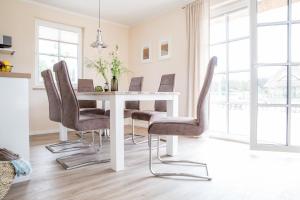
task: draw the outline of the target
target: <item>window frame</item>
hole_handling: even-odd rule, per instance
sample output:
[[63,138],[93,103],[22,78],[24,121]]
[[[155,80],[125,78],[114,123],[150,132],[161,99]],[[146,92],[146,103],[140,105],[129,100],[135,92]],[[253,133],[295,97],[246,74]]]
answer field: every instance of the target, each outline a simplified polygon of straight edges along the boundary
[[[39,55],[49,55],[47,54],[40,54],[39,49],[39,40],[42,38],[39,38],[39,27],[42,26],[51,28],[56,29],[60,31],[66,31],[73,32],[78,34],[78,43],[65,42],[60,40],[60,39],[56,40],[48,39],[43,39],[41,40],[49,41],[53,41],[58,43],[59,45],[60,43],[67,44],[74,44],[78,46],[77,53],[77,64],[78,62],[77,71],[78,76],[77,79],[78,79],[82,77],[82,71],[83,65],[82,61],[83,59],[83,55],[82,50],[83,46],[82,31],[83,33],[82,28],[63,24],[44,20],[36,19],[35,22],[35,55],[34,53],[35,59],[35,68],[34,72],[35,72],[34,88],[39,89],[43,89],[45,88],[43,82],[39,81],[41,70],[40,72],[39,63]],[[77,82],[71,84],[75,87],[77,87]],[[58,54],[58,60],[60,60],[60,54]],[[70,56],[66,58],[76,58]]]
[[[242,73],[244,72],[249,73],[249,82],[250,88],[251,86],[251,43],[250,14],[250,6],[248,0],[244,0],[237,3],[232,3],[221,7],[215,6],[211,7],[210,16],[210,20],[215,19],[219,17],[225,17],[226,29],[226,37],[224,41],[220,42],[213,43],[212,44],[210,40],[209,48],[216,46],[224,44],[226,47],[226,66],[225,71],[216,72],[215,74],[225,75],[227,83],[226,86],[227,90],[226,95],[226,102],[224,102],[226,109],[226,123],[227,129],[223,132],[218,132],[211,129],[213,137],[222,138],[241,142],[250,143],[250,141],[244,138],[250,136],[250,128],[247,132],[247,135],[242,134],[231,133],[229,128],[230,120],[229,122],[230,114],[229,107],[232,102],[229,99],[230,96],[229,91],[229,78],[230,74]],[[229,45],[234,42],[243,41],[248,39],[249,45],[249,64],[248,69],[234,70],[229,70]],[[249,13],[249,31],[248,35],[232,39],[229,38],[229,28],[228,30],[229,22],[229,16],[234,13],[247,9]],[[249,93],[248,105],[250,111],[251,101],[251,88],[249,89]],[[249,129],[250,127],[250,117],[249,118]],[[250,112],[249,115],[250,116]]]
[[[292,20],[292,0],[287,0],[287,10],[288,8],[287,18],[285,21],[281,21],[267,22],[259,23],[257,19],[257,0],[252,0],[250,4],[251,36],[251,51],[252,55],[251,60],[251,121],[250,130],[251,128],[250,137],[250,148],[253,150],[285,151],[288,152],[300,152],[300,146],[291,145],[291,113],[293,108],[300,107],[300,104],[293,104],[291,101],[291,73],[292,67],[299,66],[300,64],[299,62],[293,62],[291,58],[292,53],[291,44],[291,30],[292,26],[296,24],[300,24],[300,20]],[[258,102],[258,89],[257,85],[258,75],[258,68],[271,67],[273,66],[281,66],[287,68],[287,95],[286,100],[288,101],[284,104],[264,104]],[[287,58],[286,62],[271,63],[258,63],[258,28],[263,27],[281,26],[283,25],[287,26]],[[286,108],[286,130],[285,134],[286,138],[285,144],[274,144],[258,143],[258,108]]]

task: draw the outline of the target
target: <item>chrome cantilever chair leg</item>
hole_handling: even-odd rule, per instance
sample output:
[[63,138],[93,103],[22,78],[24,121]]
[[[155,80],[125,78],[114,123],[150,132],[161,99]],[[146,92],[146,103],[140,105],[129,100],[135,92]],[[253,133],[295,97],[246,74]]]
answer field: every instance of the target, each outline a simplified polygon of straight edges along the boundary
[[105,136],[108,138],[110,138],[110,129],[105,129]]
[[82,156],[97,155],[95,154],[99,153],[102,143],[101,134],[99,134],[100,139],[99,140],[99,148],[95,148],[95,134],[93,130],[92,132],[92,142],[93,140],[92,146],[94,151],[92,152],[83,152],[70,155],[62,157],[56,159],[57,162],[62,165],[64,169],[69,170],[86,166],[91,165],[105,163],[110,162],[110,159],[106,159],[100,160],[96,158],[83,162],[82,163],[71,166],[70,166],[63,160],[70,158],[74,158]]
[[132,120],[132,132],[131,139],[133,143],[137,145],[138,144],[142,144],[148,142],[148,140],[138,141],[140,142],[136,141],[136,138],[143,138],[144,136],[139,135],[135,135],[134,120],[133,118]]
[[[139,144],[148,143],[149,146],[149,140],[137,141],[136,142],[136,138],[142,138],[146,136],[139,135],[135,135],[134,128],[134,119],[132,119],[132,133],[131,138],[133,143],[137,145]],[[148,124],[148,128],[150,124],[150,123],[149,121]],[[155,141],[158,139],[153,139],[153,141]]]
[[135,145],[137,142],[133,139],[138,138],[142,138],[145,136],[135,135],[134,134],[134,129],[135,131],[134,126],[134,119],[132,119],[132,121],[131,128],[132,132],[129,137],[125,138],[126,142],[128,140],[132,140],[132,141]]
[[98,134],[99,136],[99,151],[101,147],[102,149],[103,144],[102,141],[102,137],[104,137],[104,134],[103,134],[106,130],[101,131],[103,130],[99,130]]
[[91,145],[81,146],[65,147],[57,151],[53,148],[61,146],[65,146],[77,144],[83,143],[83,132],[79,132],[81,133],[75,133],[80,136],[80,139],[73,141],[69,141],[71,140],[60,142],[58,143],[45,146],[50,152],[55,153],[59,153],[75,151],[85,148],[89,148],[90,146]]
[[109,133],[109,129],[104,129],[102,133],[102,136],[109,138],[110,137]]
[[196,162],[185,160],[165,160],[161,159],[159,152],[160,147],[159,142],[160,144],[160,138],[158,135],[157,144],[157,157],[160,162],[164,164],[181,163],[187,163],[195,165],[199,165],[201,167],[205,167],[206,171],[206,176],[201,176],[193,174],[187,173],[162,173],[156,172],[153,170],[152,161],[152,136],[153,135],[149,134],[149,169],[151,173],[155,176],[160,177],[181,176],[186,177],[197,178],[203,180],[205,180],[209,181],[213,179],[210,176],[209,178],[207,164],[203,163]]

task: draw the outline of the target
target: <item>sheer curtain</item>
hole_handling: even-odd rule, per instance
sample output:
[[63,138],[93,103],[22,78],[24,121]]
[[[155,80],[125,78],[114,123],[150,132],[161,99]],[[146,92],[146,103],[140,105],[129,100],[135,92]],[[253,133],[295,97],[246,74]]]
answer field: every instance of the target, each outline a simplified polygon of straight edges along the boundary
[[206,68],[209,58],[209,47],[209,0],[196,0],[186,6],[186,13],[187,35],[188,59],[188,115],[195,117],[196,113],[196,109],[198,97],[201,87],[202,80],[205,75]]

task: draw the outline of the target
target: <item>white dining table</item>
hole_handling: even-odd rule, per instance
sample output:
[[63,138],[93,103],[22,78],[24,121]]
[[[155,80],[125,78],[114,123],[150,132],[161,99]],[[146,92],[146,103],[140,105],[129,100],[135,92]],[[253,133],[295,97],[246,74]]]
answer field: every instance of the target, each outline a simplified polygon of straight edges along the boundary
[[[124,109],[125,101],[145,101],[166,100],[167,104],[167,116],[171,116],[174,117],[178,116],[178,102],[179,92],[127,92],[118,91],[114,92],[97,92],[77,93],[77,100],[95,100],[101,102],[101,107],[105,109],[106,102],[109,102],[110,108],[110,150],[111,168],[115,171],[119,171],[124,170]],[[166,148],[166,152],[168,156],[173,156],[177,154],[178,138],[177,136],[167,136]],[[67,132],[67,128],[61,126],[59,132],[61,141],[65,141],[68,139]]]

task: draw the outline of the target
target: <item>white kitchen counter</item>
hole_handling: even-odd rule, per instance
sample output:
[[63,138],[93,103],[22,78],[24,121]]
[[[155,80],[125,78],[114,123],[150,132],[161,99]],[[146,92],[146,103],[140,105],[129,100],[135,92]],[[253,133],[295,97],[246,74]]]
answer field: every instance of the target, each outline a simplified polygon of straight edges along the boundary
[[[18,154],[25,160],[30,161],[29,152],[29,80],[31,76],[30,74],[16,73],[12,73],[0,72],[0,147],[5,148],[14,152]],[[15,182],[19,182],[29,180],[29,177],[24,177],[20,178],[16,178]]]

